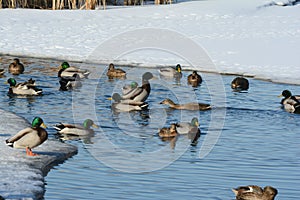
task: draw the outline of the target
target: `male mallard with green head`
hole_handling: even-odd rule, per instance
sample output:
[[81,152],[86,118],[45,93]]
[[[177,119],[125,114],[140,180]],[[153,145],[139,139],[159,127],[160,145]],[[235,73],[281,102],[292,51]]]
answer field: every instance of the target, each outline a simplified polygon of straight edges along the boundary
[[58,77],[73,77],[74,74],[78,74],[80,78],[86,78],[88,77],[90,73],[89,71],[84,69],[80,69],[76,67],[72,66],[70,66],[68,62],[63,62],[60,67],[60,69],[58,73]]
[[148,72],[147,72],[143,74],[142,79],[142,86],[140,87],[135,88],[133,93],[129,95],[125,98],[123,96],[123,99],[129,99],[138,102],[144,102],[148,97],[151,91],[151,87],[149,81],[149,80],[153,78],[153,77],[152,73]]
[[236,200],[274,200],[278,192],[277,189],[274,188],[270,186],[266,186],[263,190],[261,187],[254,185],[251,185],[247,186],[242,186],[232,190],[236,196]]
[[91,127],[98,128],[98,127],[94,122],[94,121],[90,119],[86,119],[83,123],[83,125],[76,125],[72,124],[60,123],[54,126],[54,127],[58,132],[58,133],[62,134],[66,134],[73,135],[82,136],[94,133],[93,129],[91,129]]
[[107,75],[110,78],[121,78],[126,76],[126,72],[124,70],[117,68],[116,69],[113,63],[110,63],[108,68]]
[[199,128],[199,122],[197,118],[195,117],[191,120],[190,124],[189,122],[181,122],[177,123],[177,132],[180,134],[187,134],[189,139],[191,139],[191,143],[194,145],[197,144],[198,139],[199,139],[201,134],[201,130]]
[[202,110],[200,111],[210,110],[211,108],[212,107],[208,104],[202,103],[198,103],[194,102],[183,104],[176,104],[170,99],[166,98],[166,99],[159,103],[162,104],[169,105],[170,108],[182,110]]
[[193,71],[193,73],[188,76],[187,80],[188,84],[192,85],[193,87],[197,87],[198,85],[202,83],[202,77],[196,72],[198,71]]
[[32,122],[32,123],[31,127],[26,128],[20,131],[14,136],[9,139],[6,140],[6,144],[11,147],[16,148],[25,148],[26,150],[26,155],[30,156],[34,156],[37,155],[30,150],[38,146],[48,139],[48,134],[46,130],[42,128],[40,127],[42,127],[46,128],[45,124],[44,124],[42,119],[39,117],[35,117]]
[[159,69],[160,76],[161,75],[167,77],[181,78],[182,76],[182,69],[180,64],[177,64],[175,68],[173,67],[166,67]]
[[16,80],[13,78],[9,78],[7,81],[7,82],[10,86],[9,90],[9,94],[26,95],[41,95],[42,93],[42,89],[38,89],[35,85],[35,81],[31,79],[30,79],[26,82],[17,84]]
[[139,111],[144,109],[148,107],[148,104],[144,102],[135,101],[130,99],[122,99],[122,98],[119,93],[115,93],[111,96],[113,97],[108,99],[113,99],[114,101],[114,103],[112,103],[112,109],[116,110],[114,111],[126,112],[135,111]]
[[18,75],[23,73],[24,71],[24,66],[20,61],[18,58],[15,58],[11,64],[9,66],[9,73],[13,74],[14,75]]

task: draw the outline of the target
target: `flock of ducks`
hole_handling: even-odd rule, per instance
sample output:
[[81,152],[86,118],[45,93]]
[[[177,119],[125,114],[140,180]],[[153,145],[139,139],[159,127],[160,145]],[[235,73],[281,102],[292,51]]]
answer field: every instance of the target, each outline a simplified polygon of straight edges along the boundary
[[[147,99],[151,91],[151,86],[149,80],[153,78],[152,73],[147,72],[142,75],[142,83],[139,87],[138,83],[134,81],[122,88],[122,94],[114,93],[110,99],[114,101],[112,104],[112,109],[122,112],[139,111],[148,107]],[[21,148],[26,149],[27,156],[36,156],[37,154],[33,153],[32,149],[47,140],[48,136],[43,120],[39,117],[35,117],[32,122],[31,126],[20,131],[12,137],[6,140],[6,144],[14,148]],[[188,138],[191,139],[191,145],[196,145],[197,141],[201,134],[199,127],[199,122],[197,118],[193,118],[190,122],[183,122],[170,124],[170,127],[165,127],[159,130],[158,135],[163,139],[174,138],[180,135],[188,135]],[[87,78],[91,72],[71,66],[67,62],[63,62],[58,73],[58,77],[61,90],[70,90],[82,86],[81,79]],[[232,190],[236,196],[236,200],[273,200],[277,194],[277,190],[271,186],[267,186],[263,189],[258,186],[251,185],[249,186],[243,186]],[[86,135],[93,133],[93,129],[90,127],[99,128],[90,118],[83,122],[83,125],[79,125],[60,123],[54,126],[58,133],[75,135],[79,136]],[[14,78],[10,78],[6,81],[10,85],[8,93],[14,95],[42,95],[42,90],[36,87],[34,80],[30,79],[23,83],[17,83]],[[283,97],[281,103],[285,110],[292,113],[300,113],[300,95],[293,96],[289,90],[284,90],[280,96]],[[171,109],[207,111],[211,109],[211,105],[203,103],[194,102],[183,104],[176,104],[170,99],[164,99],[160,104],[168,105]],[[182,69],[179,63],[175,68],[171,67],[162,68],[158,71],[161,76],[179,79],[182,77]],[[238,77],[231,82],[231,88],[236,91],[249,90],[249,82],[246,78]],[[109,66],[106,74],[109,79],[126,77],[126,71],[116,68],[112,62]],[[16,75],[24,73],[24,66],[17,57],[9,66],[9,73]],[[195,70],[187,78],[188,84],[194,87],[199,86],[202,82],[202,78]]]

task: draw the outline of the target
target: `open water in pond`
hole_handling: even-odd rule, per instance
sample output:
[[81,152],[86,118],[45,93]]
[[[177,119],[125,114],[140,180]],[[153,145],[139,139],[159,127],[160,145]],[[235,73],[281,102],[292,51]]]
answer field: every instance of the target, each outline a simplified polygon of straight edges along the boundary
[[[51,126],[59,122],[73,123],[82,121],[88,117],[93,118],[100,127],[93,136],[84,138],[67,138],[63,141],[78,146],[78,154],[50,171],[46,178],[45,199],[209,199],[235,199],[231,188],[243,185],[255,184],[262,186],[270,185],[278,189],[279,193],[276,199],[288,200],[300,198],[300,147],[300,115],[286,113],[280,106],[278,96],[285,88],[300,94],[299,86],[273,83],[249,78],[250,88],[248,92],[237,93],[232,91],[229,84],[235,76],[224,76],[202,73],[204,83],[196,88],[186,85],[186,77],[191,72],[184,71],[180,82],[160,77],[156,69],[122,67],[128,74],[125,80],[108,80],[105,74],[105,66],[90,64],[71,63],[91,70],[96,69],[105,75],[97,78],[90,78],[83,81],[83,87],[73,92],[59,90],[57,71],[60,61],[25,58],[21,58],[26,67],[25,74],[13,77],[20,83],[32,77],[44,92],[43,96],[28,98],[7,97],[8,86],[3,83],[0,88],[0,99],[2,108],[14,112],[30,121],[35,116],[41,116],[49,127],[47,131],[52,139],[58,138],[55,131]],[[132,80],[141,84],[141,75],[148,70],[156,77],[150,81],[152,90],[148,99],[149,109],[141,112],[119,113],[111,112],[111,101],[106,99],[114,92],[121,92],[121,87]],[[181,136],[172,141],[162,141],[157,135],[158,129],[168,125],[173,122],[189,121],[194,117],[198,117],[202,134],[196,147],[190,145],[188,138]],[[158,104],[166,97],[182,102],[198,101],[212,104],[212,111],[181,111],[169,109],[164,105]],[[12,57],[2,57],[2,67],[6,67]],[[6,81],[11,75],[7,73],[1,80]],[[224,85],[212,86],[221,80]]]

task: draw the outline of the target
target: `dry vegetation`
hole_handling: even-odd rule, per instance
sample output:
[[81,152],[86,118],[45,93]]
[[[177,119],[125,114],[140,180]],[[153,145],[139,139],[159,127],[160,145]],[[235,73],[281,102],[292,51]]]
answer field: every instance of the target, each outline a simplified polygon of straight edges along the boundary
[[[0,0],[0,8],[23,8],[44,9],[51,9],[55,10],[60,9],[94,9],[97,7],[101,7],[101,6],[105,9],[106,4],[113,5],[139,5],[143,4],[143,0]],[[171,3],[171,0],[154,0],[155,4],[160,4]]]

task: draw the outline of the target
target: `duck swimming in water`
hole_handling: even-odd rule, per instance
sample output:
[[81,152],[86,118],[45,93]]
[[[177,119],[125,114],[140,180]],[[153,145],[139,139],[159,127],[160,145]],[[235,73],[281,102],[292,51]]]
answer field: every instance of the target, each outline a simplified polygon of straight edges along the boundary
[[58,73],[58,77],[72,77],[75,75],[73,74],[78,74],[80,78],[86,78],[88,77],[90,73],[89,71],[84,69],[80,69],[76,67],[72,66],[70,66],[68,62],[63,62],[60,67],[60,69]]
[[32,123],[31,127],[26,128],[20,131],[14,136],[6,140],[6,144],[11,147],[16,148],[22,148],[26,149],[26,155],[30,156],[34,156],[38,155],[32,152],[32,149],[40,145],[47,140],[48,136],[48,134],[46,130],[42,128],[40,127],[42,127],[46,128],[45,124],[44,124],[42,119],[39,117],[35,117],[32,122]]
[[130,99],[122,99],[122,98],[119,93],[115,93],[111,96],[113,97],[108,99],[114,99],[114,103],[112,103],[112,109],[114,109],[116,111],[122,112],[139,111],[144,109],[148,107],[148,104],[144,102],[135,101]]
[[8,94],[26,95],[41,95],[42,93],[42,89],[38,89],[35,85],[35,81],[31,79],[30,79],[26,82],[17,84],[16,80],[13,78],[9,78],[7,81],[7,82],[10,86]]
[[162,104],[169,105],[170,108],[181,110],[199,110],[203,111],[212,109],[211,108],[211,105],[203,103],[197,103],[193,102],[184,104],[178,104],[174,103],[171,99],[166,98],[166,99],[159,103]]
[[116,68],[115,67],[113,63],[110,63],[108,68],[107,75],[110,78],[119,78],[124,77],[126,76],[126,72],[124,70]]
[[231,83],[231,88],[237,91],[246,90],[250,89],[249,88],[249,82],[246,78],[240,77],[236,77]]
[[189,75],[187,79],[188,83],[189,84],[193,86],[194,87],[196,87],[202,83],[202,77],[196,72],[198,71],[193,71],[193,73]]
[[236,196],[236,200],[274,200],[278,192],[277,189],[274,188],[270,186],[266,186],[263,190],[261,187],[254,185],[251,185],[247,186],[242,186],[232,190]]
[[94,121],[90,119],[86,119],[83,123],[82,125],[72,124],[60,123],[54,126],[54,128],[59,132],[57,133],[64,134],[74,135],[81,136],[88,135],[94,133],[94,130],[90,128],[92,127],[97,128],[99,127],[94,123]]
[[18,58],[15,58],[11,64],[9,66],[9,73],[13,74],[14,75],[18,75],[23,73],[24,71],[24,66],[20,61]]
[[292,93],[288,90],[284,90],[281,95],[278,96],[280,97],[284,97],[281,101],[281,103],[286,111],[291,113],[295,113],[300,114],[300,96],[298,95],[292,95]]
[[171,67],[167,67],[159,69],[160,76],[161,75],[167,77],[177,78],[181,78],[182,76],[182,69],[180,64],[177,64],[175,68]]

